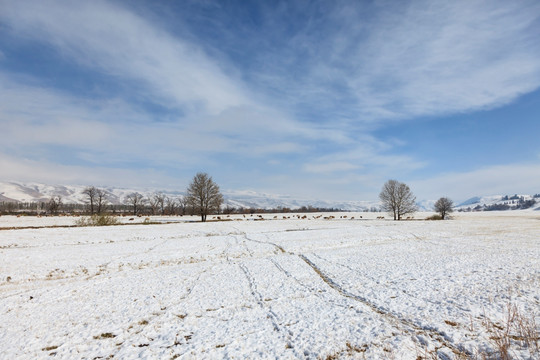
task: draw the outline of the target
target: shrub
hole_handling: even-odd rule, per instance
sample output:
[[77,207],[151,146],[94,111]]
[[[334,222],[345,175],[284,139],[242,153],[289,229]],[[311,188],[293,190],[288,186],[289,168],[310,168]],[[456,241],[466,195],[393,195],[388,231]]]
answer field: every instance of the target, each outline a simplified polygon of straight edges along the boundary
[[107,214],[96,214],[89,217],[83,217],[77,220],[76,223],[77,226],[108,226],[115,225],[119,224],[118,219],[114,216]]
[[430,216],[425,219],[427,220],[443,220],[442,216],[438,214],[436,214],[431,216]]

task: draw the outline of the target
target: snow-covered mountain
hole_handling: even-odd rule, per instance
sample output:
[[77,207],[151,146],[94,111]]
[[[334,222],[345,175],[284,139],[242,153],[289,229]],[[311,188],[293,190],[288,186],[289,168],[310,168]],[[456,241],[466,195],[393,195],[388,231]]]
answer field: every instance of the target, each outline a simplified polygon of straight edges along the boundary
[[540,195],[515,194],[513,195],[501,195],[479,196],[472,197],[467,200],[456,205],[455,210],[475,210],[479,211],[490,210],[505,210],[526,209],[540,210]]
[[[247,190],[224,190],[223,194],[225,199],[225,206],[237,208],[248,208],[271,209],[284,208],[297,209],[303,207],[330,208],[352,211],[362,211],[380,207],[380,203],[376,201],[331,201],[316,199],[301,199],[288,195],[280,195],[263,193]],[[4,201],[33,202],[47,201],[53,196],[61,196],[64,203],[84,204],[87,197],[81,192],[88,186],[80,185],[50,185],[35,183],[0,182],[0,202]],[[477,196],[457,204],[455,210],[484,210],[488,209],[495,210],[515,209],[533,200],[537,201],[530,209],[540,210],[540,198],[533,195],[494,195],[490,196]],[[136,189],[105,187],[99,187],[107,192],[109,202],[113,204],[122,204],[127,195],[136,191],[149,198],[156,192],[161,192],[170,197],[177,198],[184,195],[183,191],[152,189]],[[422,200],[417,203],[420,211],[432,211],[435,200]]]
[[[379,202],[361,201],[349,201],[341,202],[312,199],[298,199],[291,196],[260,193],[252,191],[240,191],[222,191],[225,199],[225,206],[237,208],[254,208],[267,209],[286,208],[295,209],[303,207],[331,208],[354,211],[364,211],[379,206]],[[54,196],[61,196],[63,203],[84,204],[87,197],[81,192],[88,186],[78,185],[49,185],[34,183],[0,182],[0,201],[36,202],[47,201]],[[99,187],[107,192],[108,201],[113,204],[121,204],[129,193],[137,192],[146,197],[150,197],[157,192],[161,192],[170,197],[175,198],[184,195],[184,192],[158,189],[133,189],[106,187]]]
[[303,207],[325,208],[327,209],[331,208],[352,211],[361,211],[368,210],[374,207],[378,208],[380,206],[379,202],[371,201],[329,201],[314,199],[301,199],[286,195],[280,195],[260,193],[252,191],[224,191],[223,194],[227,205],[234,207],[270,209],[283,208],[297,209]]

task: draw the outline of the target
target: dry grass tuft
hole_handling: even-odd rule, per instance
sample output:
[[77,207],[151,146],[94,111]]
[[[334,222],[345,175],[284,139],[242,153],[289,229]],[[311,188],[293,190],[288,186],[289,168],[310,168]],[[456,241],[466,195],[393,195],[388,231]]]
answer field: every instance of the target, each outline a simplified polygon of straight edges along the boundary
[[41,349],[43,350],[41,351],[49,351],[54,350],[58,348],[58,346],[49,346]]
[[107,214],[96,214],[89,217],[81,217],[74,223],[78,226],[110,226],[119,224],[117,217]]
[[[512,349],[517,347],[517,350],[527,350],[532,358],[540,358],[540,334],[536,324],[534,314],[525,314],[521,312],[515,304],[508,303],[506,311],[505,318],[500,322],[494,321],[484,315],[484,320],[482,324],[489,335],[490,343],[496,351],[496,358],[503,360],[509,360],[518,357]],[[490,359],[491,354],[486,354]]]

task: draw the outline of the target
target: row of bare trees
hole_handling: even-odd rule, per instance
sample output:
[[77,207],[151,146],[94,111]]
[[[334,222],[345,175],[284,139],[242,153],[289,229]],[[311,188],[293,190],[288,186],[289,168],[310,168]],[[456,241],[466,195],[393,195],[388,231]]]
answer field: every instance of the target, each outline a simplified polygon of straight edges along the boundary
[[[218,186],[207,173],[197,173],[187,189],[186,203],[195,213],[201,215],[201,221],[205,222],[208,214],[215,212],[219,212],[223,199]],[[392,214],[394,220],[401,220],[405,215],[414,213],[418,210],[416,198],[407,184],[395,180],[388,180],[384,185],[382,190],[379,196],[382,204],[382,209]],[[440,214],[441,219],[445,219],[449,213],[453,212],[453,201],[446,197],[442,197],[434,204],[434,210]],[[156,196],[156,201],[160,199]]]
[[[223,201],[223,197],[220,191],[219,187],[207,173],[197,173],[192,180],[187,189],[185,197],[172,198],[160,192],[158,192],[146,198],[138,192],[134,192],[125,196],[124,203],[130,205],[135,216],[149,209],[151,215],[179,214],[183,215],[188,210],[191,215],[201,215],[201,221],[205,222],[208,214],[219,212]],[[91,214],[100,214],[105,211],[108,200],[106,191],[93,186],[89,186],[83,190]]]
[[148,197],[144,197],[141,193],[136,192],[128,194],[123,201],[131,207],[134,215],[137,215],[143,212],[150,215],[183,215],[187,213],[188,208],[185,197],[180,196],[177,198],[170,197],[160,192],[154,194]]
[[[200,215],[202,222],[206,221],[208,215],[214,213],[220,213],[223,200],[219,187],[207,173],[197,173],[192,180],[186,191],[186,196],[170,197],[161,192],[157,192],[147,197],[137,192],[129,194],[124,198],[124,205],[110,204],[109,192],[91,185],[82,191],[86,198],[87,211],[91,214],[101,214],[105,212],[120,213],[124,214],[128,211],[134,215],[144,214],[149,215]],[[388,180],[384,185],[379,196],[382,205],[381,209],[391,214],[395,220],[400,220],[406,215],[414,213],[418,210],[415,197],[408,185],[396,180]],[[71,212],[81,212],[80,205],[72,204],[63,205],[61,196],[53,196],[47,203],[27,204],[25,208],[37,212],[45,210],[50,214],[58,215],[62,207],[70,206]],[[446,197],[441,197],[434,205],[434,210],[439,213],[441,219],[445,219],[453,210],[453,201]],[[10,211],[14,210],[8,206],[6,210]]]

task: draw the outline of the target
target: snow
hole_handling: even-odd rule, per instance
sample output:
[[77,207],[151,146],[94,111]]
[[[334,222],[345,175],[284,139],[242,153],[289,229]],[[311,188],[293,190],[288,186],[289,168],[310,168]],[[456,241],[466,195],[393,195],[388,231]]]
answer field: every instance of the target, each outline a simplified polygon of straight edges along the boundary
[[[0,231],[0,346],[3,358],[83,358],[214,359],[229,358],[252,359],[256,358],[313,359],[335,356],[341,358],[381,358],[414,359],[428,350],[451,360],[457,351],[473,352],[495,348],[483,324],[486,317],[501,323],[510,302],[540,322],[540,216],[534,211],[480,213],[457,213],[451,221],[395,221],[374,219],[382,214],[360,213],[334,214],[334,219],[313,218],[321,214],[309,214],[307,219],[282,219],[292,214],[264,215],[265,221],[247,221],[260,218],[236,216],[220,222],[197,223],[188,217],[166,219],[175,223],[156,225],[130,225],[106,227],[18,229]],[[17,226],[29,219],[1,216],[0,227]],[[75,218],[33,218],[41,227]],[[515,343],[511,349],[517,358],[528,358],[530,352]]]
[[[501,205],[509,205],[510,207],[509,211],[515,211],[517,206],[519,205],[517,199],[513,199],[513,197],[521,198],[525,201],[534,200],[537,202],[530,209],[540,210],[540,199],[534,197],[534,195],[520,194],[507,194],[505,195],[494,195],[478,197],[473,197],[455,206],[454,210],[469,210],[478,206],[482,207],[486,206]],[[505,197],[510,199],[503,200]]]
[[[300,199],[287,195],[260,193],[248,190],[225,190],[223,193],[225,200],[224,206],[244,208],[270,209],[281,208],[296,208],[312,206],[318,208],[335,208],[345,210],[360,211],[381,205],[376,201],[327,201],[315,199]],[[87,196],[83,195],[83,191],[88,186],[80,185],[49,185],[36,183],[0,182],[0,201],[9,201],[32,202],[48,201],[53,196],[61,196],[63,204],[87,204]],[[160,192],[175,200],[184,193],[182,191],[167,189],[132,189],[97,186],[106,192],[109,203],[116,204],[123,204],[128,195],[135,192],[139,192],[146,198],[151,198],[156,192]]]

